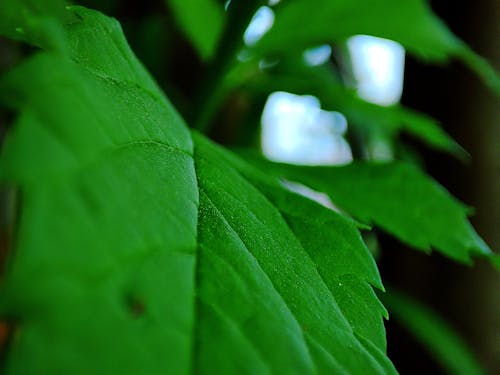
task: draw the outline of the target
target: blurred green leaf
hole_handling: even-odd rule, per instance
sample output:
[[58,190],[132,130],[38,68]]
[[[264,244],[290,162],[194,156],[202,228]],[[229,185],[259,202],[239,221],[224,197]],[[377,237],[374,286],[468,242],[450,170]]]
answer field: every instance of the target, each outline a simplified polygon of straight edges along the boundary
[[275,163],[270,162],[252,154],[247,154],[248,158],[260,168],[289,180],[302,183],[314,189],[328,194],[334,204],[364,223],[373,223],[411,246],[429,252],[432,248],[453,259],[464,262],[470,262],[472,256],[490,256],[491,252],[475,231],[467,219],[468,209],[454,198],[440,185],[425,175],[417,168],[409,164],[398,162],[379,163],[371,162],[356,162],[348,165],[331,167],[320,166],[314,167]]
[[16,332],[7,357],[6,373],[127,373],[181,372],[190,367],[194,310],[194,275],[198,194],[192,154],[193,145],[188,129],[131,52],[116,21],[82,8],[73,7],[68,10],[79,21],[61,25],[59,37],[68,45],[67,54],[52,50],[37,54],[1,80],[1,99],[20,111],[14,127],[7,135],[0,160],[1,181],[18,185],[22,194],[22,207],[12,259],[3,280],[0,300],[2,314],[16,321]]
[[389,39],[399,42],[411,53],[426,60],[443,62],[452,57],[459,58],[474,70],[498,93],[500,92],[500,77],[489,64],[467,47],[465,43],[455,36],[439,18],[435,16],[425,0],[318,0],[312,3],[308,0],[296,0],[294,1],[285,1],[277,6],[274,25],[255,47],[255,52],[264,55],[287,54],[294,50],[301,51],[308,47],[319,45],[325,43],[340,42],[353,35],[365,34]]
[[484,373],[470,349],[459,335],[450,325],[434,312],[411,298],[393,290],[389,290],[387,294],[381,295],[381,298],[388,307],[392,317],[408,330],[410,334],[414,336],[436,361],[439,364],[451,375],[479,375]]
[[12,319],[16,326],[5,364],[5,373],[130,373],[298,373],[395,374],[395,370],[385,353],[385,332],[381,318],[387,314],[371,287],[383,288],[374,260],[364,245],[354,222],[282,188],[278,181],[262,173],[197,134],[191,132],[128,47],[117,22],[98,13],[79,7],[68,7],[62,12],[72,14],[70,23],[50,19],[58,27],[46,35],[64,42],[65,49],[53,48],[50,44],[0,80],[0,100],[20,113],[7,135],[0,159],[1,182],[18,185],[23,197],[15,247],[1,284],[0,310],[2,317]]
[[500,271],[500,254],[497,253],[492,256],[492,263],[494,267],[497,271]]
[[180,27],[191,41],[198,52],[203,59],[209,59],[213,57],[220,36],[222,32],[225,21],[223,6],[215,0],[165,0],[172,12]]
[[41,48],[49,48],[53,50],[65,51],[67,47],[64,40],[61,36],[62,31],[60,22],[65,18],[64,22],[70,22],[73,16],[64,11],[64,6],[67,1],[59,0],[28,0],[24,1],[12,0],[2,0],[2,4],[0,7],[0,35],[6,36],[14,40],[27,41],[31,44]]

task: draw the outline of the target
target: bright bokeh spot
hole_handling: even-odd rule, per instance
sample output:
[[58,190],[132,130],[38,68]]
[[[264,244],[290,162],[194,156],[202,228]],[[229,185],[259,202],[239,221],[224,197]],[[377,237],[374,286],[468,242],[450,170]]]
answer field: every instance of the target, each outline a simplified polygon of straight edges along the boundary
[[316,66],[321,65],[325,63],[330,59],[332,52],[332,48],[328,45],[322,45],[317,47],[308,49],[303,53],[304,59],[308,65],[312,66]]
[[262,147],[264,155],[274,161],[308,165],[331,165],[348,163],[353,160],[351,150],[347,142],[343,137],[347,128],[347,121],[341,113],[321,110],[318,98],[311,96],[300,96],[284,92],[275,92],[268,97],[262,116]]
[[357,35],[349,39],[347,43],[357,90],[360,97],[370,102],[381,105],[390,105],[398,103],[401,98],[403,87],[405,50],[400,44],[390,40],[364,35]]
[[266,6],[262,6],[257,10],[243,36],[244,41],[247,46],[251,46],[261,39],[264,34],[271,28],[274,22],[274,13],[272,9]]
[[327,194],[314,190],[302,184],[285,180],[283,180],[282,183],[284,187],[291,191],[306,197],[321,204],[323,206],[333,210],[339,211],[337,207],[333,204],[331,200]]

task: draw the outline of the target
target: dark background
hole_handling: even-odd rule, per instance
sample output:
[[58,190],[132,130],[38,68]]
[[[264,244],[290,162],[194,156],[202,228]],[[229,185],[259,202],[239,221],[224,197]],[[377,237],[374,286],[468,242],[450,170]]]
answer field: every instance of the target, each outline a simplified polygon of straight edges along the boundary
[[[406,61],[403,104],[429,114],[440,121],[445,130],[471,154],[471,161],[466,165],[450,157],[423,149],[427,170],[458,198],[477,210],[471,220],[478,232],[496,253],[500,248],[500,102],[473,73],[459,63],[454,62],[445,67],[425,65],[408,57]],[[500,279],[492,267],[484,261],[478,261],[473,268],[458,265],[434,253],[429,257],[424,254],[402,248],[400,244],[386,238],[382,240],[385,251],[380,263],[383,280],[387,283],[395,284],[439,312],[461,333],[489,374],[500,374]],[[432,1],[433,8],[455,33],[500,70],[500,3],[496,0],[468,1],[444,1]],[[441,374],[439,368],[396,323],[390,321],[387,325],[389,355],[402,374]]]

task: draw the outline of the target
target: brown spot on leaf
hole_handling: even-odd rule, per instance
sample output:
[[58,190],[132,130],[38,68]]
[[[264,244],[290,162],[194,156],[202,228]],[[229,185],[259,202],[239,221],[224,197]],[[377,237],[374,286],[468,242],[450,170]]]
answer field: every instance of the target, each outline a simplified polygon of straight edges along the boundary
[[133,318],[138,318],[144,315],[146,309],[144,301],[136,296],[130,295],[127,298],[127,306],[129,310],[129,311]]

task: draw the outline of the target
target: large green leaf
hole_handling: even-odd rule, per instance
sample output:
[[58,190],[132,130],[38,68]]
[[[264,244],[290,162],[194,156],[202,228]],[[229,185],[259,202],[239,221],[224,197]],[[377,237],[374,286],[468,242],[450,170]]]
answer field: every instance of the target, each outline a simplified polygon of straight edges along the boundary
[[[16,326],[5,364],[6,373],[131,373],[359,373],[396,373],[385,353],[385,335],[382,318],[386,313],[371,287],[383,288],[374,262],[361,239],[355,223],[300,196],[284,190],[280,184],[197,134],[192,134],[130,50],[116,21],[80,7],[69,7],[59,17],[42,16],[56,26],[47,35],[46,51],[37,53],[0,80],[0,99],[19,113],[5,141],[0,160],[1,182],[18,186],[22,196],[16,243],[0,288],[0,314]],[[31,34],[37,34],[15,11],[17,1],[11,1],[13,19]],[[29,19],[37,20],[37,9],[28,11]]]
[[301,50],[324,43],[338,42],[356,34],[365,34],[389,39],[399,42],[411,53],[425,59],[441,62],[451,57],[458,57],[480,74],[496,91],[500,92],[500,80],[496,72],[480,57],[475,54],[459,39],[453,34],[439,18],[435,16],[425,0],[317,0],[313,2],[306,0],[296,0],[294,1],[285,1],[277,6],[275,22],[272,28],[255,47],[256,52],[263,54],[283,54],[297,49]]
[[455,375],[467,374],[468,375],[477,375],[484,374],[484,372],[468,346],[453,328],[436,313],[405,295],[395,291],[391,290],[381,298],[386,303],[391,312],[391,316],[410,332],[428,351],[431,356],[450,374]]
[[338,207],[365,223],[374,223],[409,245],[428,252],[434,248],[450,258],[469,263],[472,256],[490,256],[491,252],[475,231],[467,219],[468,208],[452,197],[441,185],[424,175],[416,166],[400,162],[357,162],[343,166],[327,167],[320,166],[316,167],[290,165],[270,162],[254,155],[249,155],[255,164],[272,173],[290,180],[300,182],[312,188],[326,193]]

